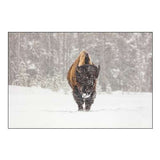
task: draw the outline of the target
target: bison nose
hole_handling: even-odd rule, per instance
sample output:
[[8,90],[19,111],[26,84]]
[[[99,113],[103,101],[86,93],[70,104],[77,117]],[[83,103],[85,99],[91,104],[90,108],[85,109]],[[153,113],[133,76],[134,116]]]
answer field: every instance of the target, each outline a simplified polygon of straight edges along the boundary
[[85,90],[85,86],[82,90],[83,93],[85,93],[86,89]]
[[90,94],[90,90],[88,89],[86,89],[85,92],[86,94]]

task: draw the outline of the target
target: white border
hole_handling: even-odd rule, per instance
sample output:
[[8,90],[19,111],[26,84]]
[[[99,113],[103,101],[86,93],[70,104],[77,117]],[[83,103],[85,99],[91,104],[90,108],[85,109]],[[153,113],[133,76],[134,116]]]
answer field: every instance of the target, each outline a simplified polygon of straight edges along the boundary
[[[105,1],[100,0],[96,3],[95,1],[75,1],[71,0],[65,1],[60,0],[55,2],[47,0],[43,2],[30,0],[26,1],[15,0],[13,1],[5,0],[1,5],[0,14],[1,18],[0,33],[0,56],[1,64],[0,69],[1,76],[0,80],[1,90],[0,121],[0,152],[1,150],[0,158],[5,160],[12,159],[20,160],[51,159],[106,159],[113,160],[121,159],[125,160],[132,159],[143,159],[147,160],[154,159],[160,159],[159,149],[160,147],[160,119],[159,90],[160,79],[159,75],[160,43],[159,17],[160,13],[158,1],[151,0],[147,1],[140,1],[136,0],[132,2],[127,0],[117,1],[119,0]],[[154,43],[154,48],[153,52],[154,58],[154,93],[153,91],[154,99],[154,126],[153,124],[154,129],[125,129],[105,130],[81,129],[49,130],[24,130],[7,130],[7,60],[8,56],[7,45],[7,31],[153,31]]]

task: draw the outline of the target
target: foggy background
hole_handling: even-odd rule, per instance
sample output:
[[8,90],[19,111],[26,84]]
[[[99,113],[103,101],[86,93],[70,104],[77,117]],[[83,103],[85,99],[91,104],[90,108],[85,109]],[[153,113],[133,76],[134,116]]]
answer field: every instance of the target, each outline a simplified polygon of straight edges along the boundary
[[71,90],[66,79],[68,70],[79,54],[81,50],[86,50],[89,54],[94,64],[96,65],[100,64],[101,68],[97,86],[98,92],[105,92],[110,93],[119,90],[126,92],[152,92],[152,33],[78,33],[20,33],[9,33],[9,85],[13,85],[30,87],[35,86],[43,88],[48,88],[57,91],[61,89],[66,93]]

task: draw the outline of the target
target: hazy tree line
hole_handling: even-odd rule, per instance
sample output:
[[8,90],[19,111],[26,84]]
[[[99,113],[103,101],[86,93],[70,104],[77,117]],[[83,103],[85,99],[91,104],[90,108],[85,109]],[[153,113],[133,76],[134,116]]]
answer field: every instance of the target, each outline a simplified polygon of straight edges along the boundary
[[90,55],[94,64],[99,65],[100,63],[101,69],[97,87],[99,91],[108,92],[119,90],[125,91],[144,92],[152,92],[152,33],[9,33],[9,85],[28,86],[26,87],[39,86],[43,88],[50,88],[55,91],[62,89],[67,92],[69,88],[66,77],[70,66],[78,56],[81,50],[86,50]]

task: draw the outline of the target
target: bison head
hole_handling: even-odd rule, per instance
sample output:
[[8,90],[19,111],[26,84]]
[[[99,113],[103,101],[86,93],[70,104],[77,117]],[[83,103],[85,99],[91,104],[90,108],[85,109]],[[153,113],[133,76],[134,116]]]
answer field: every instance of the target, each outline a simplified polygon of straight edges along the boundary
[[81,67],[77,66],[76,71],[76,81],[78,82],[79,86],[79,88],[78,86],[80,92],[81,92],[83,98],[88,98],[95,89],[95,86],[96,80],[98,77],[100,69],[100,66],[96,67],[98,66],[86,64],[81,66],[79,66]]

